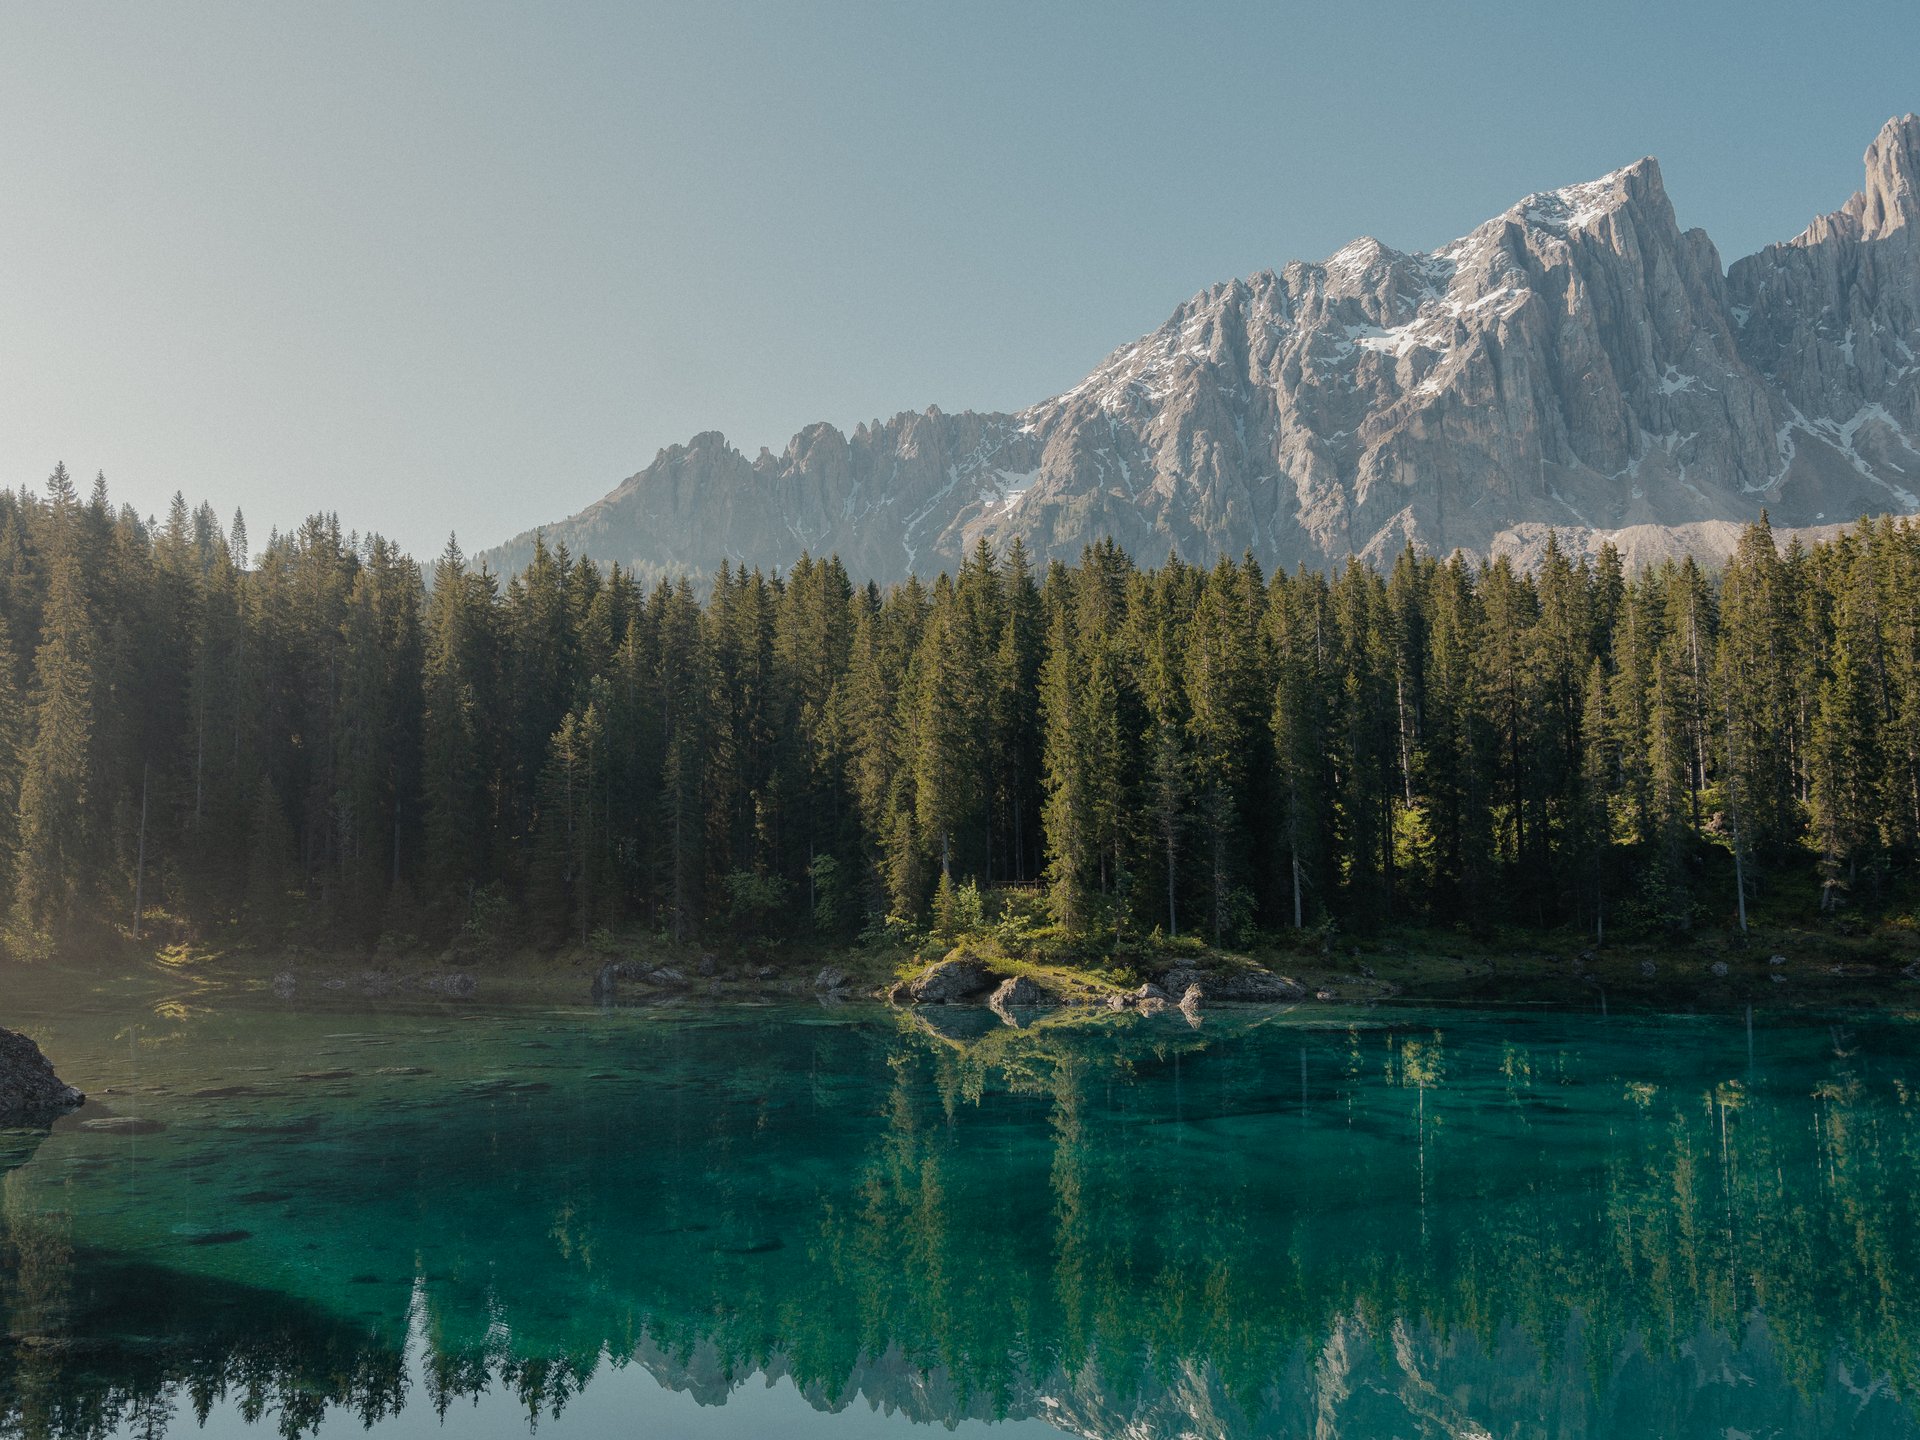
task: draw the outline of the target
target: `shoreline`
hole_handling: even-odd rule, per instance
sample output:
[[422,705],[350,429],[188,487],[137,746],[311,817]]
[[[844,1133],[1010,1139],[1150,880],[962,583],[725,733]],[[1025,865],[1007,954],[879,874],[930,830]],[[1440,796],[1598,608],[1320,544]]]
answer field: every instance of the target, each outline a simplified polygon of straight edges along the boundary
[[[994,982],[1018,976],[1038,987],[1043,1009],[1127,1009],[1169,973],[1193,974],[1205,992],[1220,977],[1263,977],[1291,988],[1256,999],[1207,994],[1201,1011],[1223,1005],[1436,1006],[1601,1012],[1610,1007],[1718,1012],[1742,1009],[1920,1012],[1920,955],[1870,954],[1805,935],[1740,948],[1703,940],[1685,948],[1639,945],[1569,951],[1552,945],[1418,944],[1418,937],[1399,936],[1328,955],[1199,951],[1105,966],[1047,964],[963,945],[945,954],[860,949],[642,945],[616,957],[582,948],[478,960],[417,951],[373,957],[324,953],[148,952],[128,947],[28,961],[0,961],[0,992],[10,976],[80,993],[152,989],[159,993],[262,992],[286,1001],[621,1003],[864,1001],[914,1008],[987,1008],[991,985],[945,1001],[915,1003],[898,995],[918,977],[956,958],[976,962]],[[1183,994],[1163,992],[1157,1004],[1177,1006]]]

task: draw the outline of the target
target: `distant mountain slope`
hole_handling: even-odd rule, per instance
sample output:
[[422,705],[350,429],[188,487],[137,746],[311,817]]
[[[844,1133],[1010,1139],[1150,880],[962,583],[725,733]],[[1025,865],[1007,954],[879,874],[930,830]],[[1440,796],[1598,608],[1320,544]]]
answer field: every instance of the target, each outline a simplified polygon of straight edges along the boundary
[[[1297,262],[1197,294],[1156,331],[1117,351],[1076,388],[1014,415],[925,411],[843,433],[820,423],[751,462],[712,431],[671,449],[589,508],[544,530],[577,553],[646,570],[711,570],[722,560],[784,568],[803,551],[839,553],[853,573],[886,581],[952,566],[975,538],[1022,539],[1038,554],[1068,556],[1107,533],[1149,559],[1175,548],[1194,561],[1249,550],[1271,565],[1387,556],[1409,540],[1428,549],[1533,553],[1549,525],[1585,545],[1620,531],[1644,557],[1672,548],[1715,552],[1765,505],[1781,528],[1823,526],[1870,513],[1920,510],[1920,365],[1920,118],[1890,120],[1867,151],[1864,190],[1795,239],[1723,268],[1705,232],[1679,229],[1655,160],[1646,158],[1595,181],[1534,195],[1432,254],[1405,254],[1363,237],[1318,264]],[[499,570],[515,570],[532,550],[531,531],[482,557]]]

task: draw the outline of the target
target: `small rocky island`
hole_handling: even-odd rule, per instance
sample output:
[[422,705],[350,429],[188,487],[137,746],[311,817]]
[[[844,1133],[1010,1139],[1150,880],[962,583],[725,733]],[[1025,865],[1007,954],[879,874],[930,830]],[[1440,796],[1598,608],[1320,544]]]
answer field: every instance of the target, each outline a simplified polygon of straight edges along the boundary
[[80,1091],[60,1080],[36,1043],[26,1036],[0,1027],[0,1126],[46,1123],[58,1115],[81,1105],[85,1098]]

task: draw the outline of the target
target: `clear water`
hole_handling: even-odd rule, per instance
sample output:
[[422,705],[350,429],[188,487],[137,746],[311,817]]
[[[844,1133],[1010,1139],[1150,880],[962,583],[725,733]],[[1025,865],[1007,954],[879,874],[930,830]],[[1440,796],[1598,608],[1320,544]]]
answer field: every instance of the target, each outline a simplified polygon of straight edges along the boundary
[[175,998],[134,1007],[109,995],[60,1008],[10,996],[7,1008],[96,1099],[45,1137],[0,1134],[0,1400],[0,1436],[320,1434],[558,1436],[906,1435],[936,1427],[984,1436],[1649,1437],[1920,1435],[1920,1061],[1909,1021],[1332,1010],[1070,1018],[1013,1031],[983,1012],[941,1011],[942,1029],[876,1008],[303,1007],[260,997]]

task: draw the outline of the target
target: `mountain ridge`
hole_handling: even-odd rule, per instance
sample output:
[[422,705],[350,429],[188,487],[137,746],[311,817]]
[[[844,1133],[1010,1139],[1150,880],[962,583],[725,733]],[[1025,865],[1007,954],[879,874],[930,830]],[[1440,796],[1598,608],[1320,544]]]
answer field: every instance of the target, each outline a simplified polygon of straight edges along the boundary
[[[1592,180],[1534,193],[1435,251],[1402,252],[1364,235],[1319,262],[1297,260],[1206,288],[1179,304],[1164,324],[1114,351],[1075,387],[1016,412],[910,411],[845,432],[820,422],[751,460],[712,430],[670,447],[590,507],[539,532],[577,554],[647,572],[710,571],[722,561],[784,569],[803,553],[838,553],[851,572],[885,582],[952,566],[974,542],[1023,540],[1037,556],[1068,556],[1107,534],[1139,555],[1252,553],[1270,566],[1384,559],[1408,542],[1433,551],[1536,555],[1549,526],[1577,550],[1629,534],[1642,559],[1682,550],[1714,556],[1765,506],[1783,531],[1830,526],[1875,512],[1920,512],[1920,364],[1920,118],[1891,118],[1866,150],[1863,188],[1797,236],[1725,266],[1706,232],[1681,227],[1651,155]],[[509,573],[532,551],[530,531],[479,557]]]

